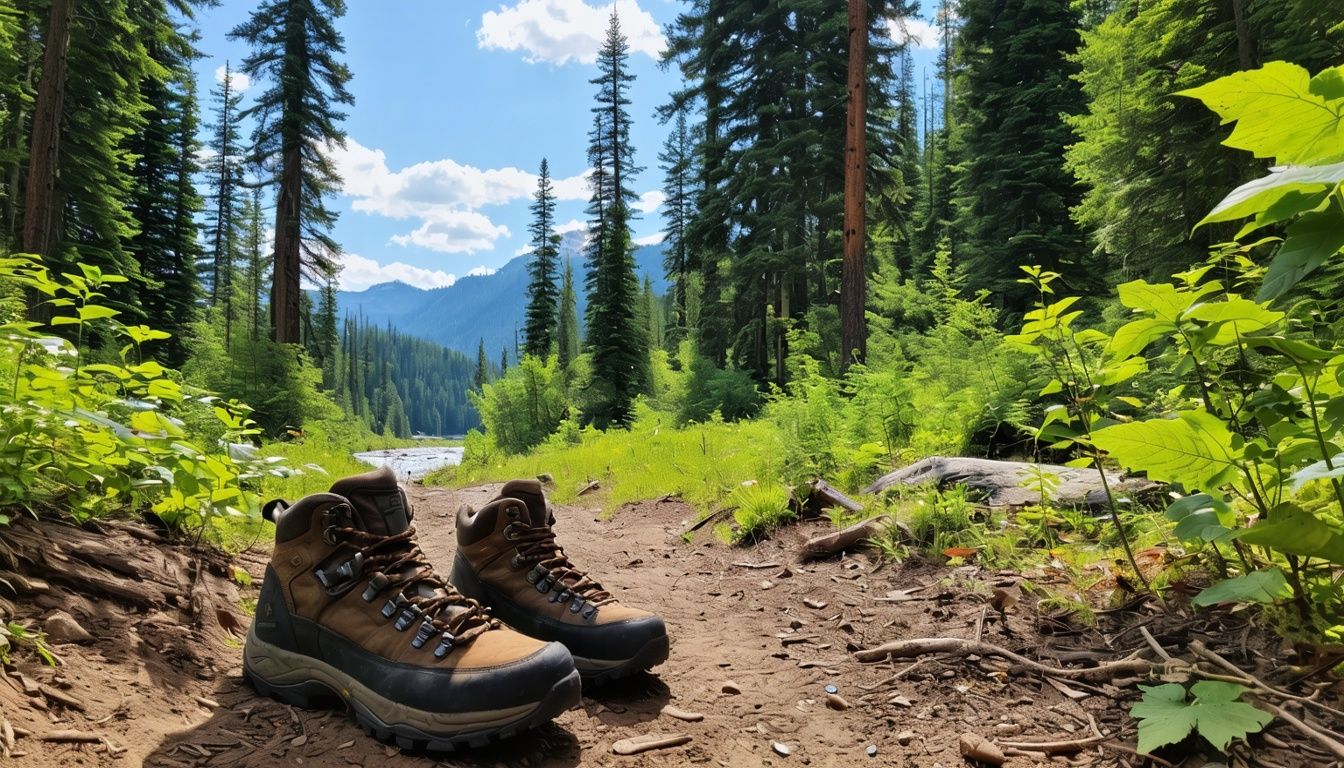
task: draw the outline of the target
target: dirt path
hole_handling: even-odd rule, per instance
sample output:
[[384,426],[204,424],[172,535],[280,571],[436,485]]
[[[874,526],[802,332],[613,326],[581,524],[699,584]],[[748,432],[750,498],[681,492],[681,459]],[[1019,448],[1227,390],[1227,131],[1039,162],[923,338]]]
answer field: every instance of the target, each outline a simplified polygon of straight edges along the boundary
[[[69,727],[104,733],[120,753],[114,757],[103,745],[43,744],[21,737],[18,765],[305,766],[668,766],[694,764],[725,766],[959,766],[958,735],[969,730],[990,737],[1071,738],[1088,734],[1090,718],[1117,726],[1123,716],[1101,695],[1072,699],[1038,679],[1006,675],[997,664],[925,661],[917,665],[859,665],[848,651],[898,637],[973,636],[984,618],[985,637],[1048,659],[1052,646],[1084,653],[1099,637],[1041,621],[1025,607],[1010,612],[1007,635],[985,604],[995,586],[1016,589],[1014,576],[916,566],[878,569],[865,557],[799,566],[794,557],[799,541],[826,523],[800,525],[751,549],[730,548],[706,533],[689,544],[680,538],[694,511],[675,500],[629,506],[603,522],[595,507],[572,506],[560,510],[558,531],[576,562],[598,574],[630,603],[661,611],[673,636],[671,660],[652,673],[586,693],[582,705],[549,726],[494,749],[442,759],[397,751],[365,737],[343,713],[302,711],[256,697],[240,683],[240,649],[234,646],[194,660],[178,646],[147,643],[142,619],[130,654],[112,650],[125,645],[125,637],[101,637],[95,645],[61,647],[68,665],[55,673],[30,664],[22,668],[33,681],[64,685],[84,702],[84,712],[8,714],[17,726],[36,732]],[[447,571],[453,552],[452,515],[461,503],[479,504],[493,495],[493,486],[459,491],[414,487],[411,491],[423,547]],[[612,754],[615,740],[650,733],[690,735],[686,745],[625,758]],[[684,722],[661,713],[666,704],[705,715],[702,722]],[[1092,753],[1079,764],[1119,765],[1118,752]],[[842,712],[827,707],[828,684],[851,706]],[[1034,759],[1017,756],[1008,766],[1037,765]],[[260,558],[245,563],[259,581]],[[906,672],[899,681],[875,686],[898,671]],[[11,702],[0,696],[0,706],[13,713]],[[777,564],[750,569],[737,563]]]

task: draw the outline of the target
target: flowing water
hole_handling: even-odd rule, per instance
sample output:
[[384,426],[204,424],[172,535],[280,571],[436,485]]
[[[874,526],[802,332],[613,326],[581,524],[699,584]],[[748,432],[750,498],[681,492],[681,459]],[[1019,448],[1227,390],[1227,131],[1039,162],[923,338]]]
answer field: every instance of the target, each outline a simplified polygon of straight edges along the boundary
[[376,467],[389,466],[403,482],[421,479],[430,472],[443,467],[461,464],[464,449],[458,445],[449,447],[429,447],[401,448],[355,453],[354,458]]

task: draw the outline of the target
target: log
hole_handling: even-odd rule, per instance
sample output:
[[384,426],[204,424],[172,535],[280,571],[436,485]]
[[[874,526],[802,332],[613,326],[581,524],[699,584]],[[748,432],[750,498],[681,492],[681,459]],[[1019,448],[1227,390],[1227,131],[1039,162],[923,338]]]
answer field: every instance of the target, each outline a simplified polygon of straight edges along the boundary
[[810,539],[803,546],[799,554],[800,561],[805,561],[827,557],[841,551],[865,546],[865,542],[880,534],[886,525],[895,525],[901,528],[903,537],[909,540],[910,534],[902,524],[893,520],[890,516],[883,515],[860,522],[844,529]]
[[[1037,477],[1038,470],[1053,475],[1059,480],[1048,500],[1055,506],[1070,506],[1101,510],[1107,507],[1107,498],[1099,473],[1093,468],[1074,468],[1057,465],[960,457],[935,457],[927,458],[883,476],[863,490],[865,494],[879,493],[891,487],[902,485],[910,486],[930,483],[942,490],[959,484],[982,496],[983,503],[992,506],[1020,507],[1039,504],[1042,499],[1038,490],[1023,485]],[[1145,478],[1124,476],[1114,472],[1107,472],[1107,481],[1117,500],[1132,500],[1159,493],[1164,486]]]
[[804,516],[813,517],[818,516],[823,513],[826,509],[838,507],[852,514],[862,513],[863,505],[849,497],[823,480],[815,479],[807,485],[808,490],[806,499],[802,505],[801,511]]

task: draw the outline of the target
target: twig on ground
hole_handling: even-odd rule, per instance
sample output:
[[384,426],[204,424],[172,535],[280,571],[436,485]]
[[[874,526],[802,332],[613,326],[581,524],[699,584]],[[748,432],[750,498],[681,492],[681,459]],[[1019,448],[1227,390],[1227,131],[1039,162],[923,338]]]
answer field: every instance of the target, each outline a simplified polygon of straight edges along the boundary
[[1161,658],[1166,662],[1172,662],[1173,658],[1158,642],[1146,626],[1140,626],[1139,630],[1144,639],[1152,650]]
[[876,662],[891,658],[912,658],[928,654],[941,653],[960,655],[998,656],[1009,660],[1033,672],[1044,675],[1069,679],[1096,680],[1107,680],[1121,675],[1150,674],[1158,665],[1144,659],[1128,658],[1088,668],[1068,669],[1048,666],[994,644],[957,638],[922,638],[909,640],[892,641],[870,649],[861,650],[854,653],[855,658],[862,662]]
[[1324,746],[1334,755],[1337,760],[1344,760],[1344,745],[1329,735],[1303,721],[1282,707],[1268,702],[1261,701],[1259,703],[1282,720],[1296,728],[1299,732]]
[[49,732],[38,737],[40,741],[53,742],[79,742],[90,743],[101,742],[104,737],[99,734],[72,730],[60,730]]
[[[1236,679],[1232,681],[1250,685],[1264,692],[1314,707],[1339,719],[1344,721],[1344,712],[1324,704],[1312,698],[1298,695],[1269,685],[1254,675],[1242,669],[1209,648],[1201,640],[1195,639],[1189,643],[1190,650],[1197,656],[1227,671]],[[1213,679],[1223,679],[1205,673],[1200,675]]]

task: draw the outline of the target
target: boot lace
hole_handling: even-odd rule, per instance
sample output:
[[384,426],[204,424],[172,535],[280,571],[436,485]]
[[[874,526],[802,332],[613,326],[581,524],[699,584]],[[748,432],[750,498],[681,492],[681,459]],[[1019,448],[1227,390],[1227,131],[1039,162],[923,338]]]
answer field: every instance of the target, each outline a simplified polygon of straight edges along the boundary
[[[502,626],[480,603],[461,594],[446,580],[435,572],[433,566],[415,541],[415,530],[413,526],[398,534],[382,535],[347,526],[336,526],[333,531],[346,541],[360,548],[365,573],[372,572],[365,598],[392,589],[399,612],[411,608],[436,632],[449,632],[453,645],[465,645],[484,633]],[[420,584],[432,588],[432,597],[418,593]],[[451,606],[462,610],[449,612]]]
[[549,526],[528,526],[521,522],[512,522],[513,530],[511,536],[517,547],[517,562],[521,565],[536,565],[549,571],[553,579],[594,606],[601,606],[615,601],[615,597],[585,572],[576,569],[557,541],[553,529]]

